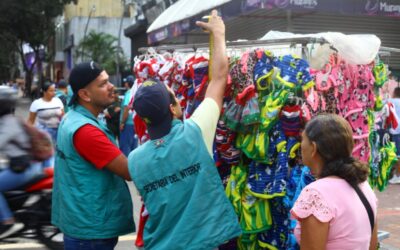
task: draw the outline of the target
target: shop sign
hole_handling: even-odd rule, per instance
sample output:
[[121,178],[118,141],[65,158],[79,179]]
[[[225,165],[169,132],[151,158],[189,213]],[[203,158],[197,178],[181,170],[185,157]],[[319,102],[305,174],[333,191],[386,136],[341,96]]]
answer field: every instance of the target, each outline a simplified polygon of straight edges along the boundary
[[365,12],[370,15],[374,15],[393,16],[400,16],[400,4],[398,1],[394,3],[396,1],[382,0],[367,0],[365,4]]
[[339,13],[354,14],[379,15],[382,16],[400,16],[400,5],[399,1],[393,0],[355,0],[353,1],[345,0],[274,0],[244,0],[242,6],[242,12],[250,11],[261,8],[266,9],[272,9],[276,8],[292,10],[309,10],[333,12]]
[[[223,18],[228,19],[237,16],[246,14],[258,9],[284,9],[296,11],[320,11],[345,14],[350,15],[364,15],[387,16],[400,17],[400,5],[399,0],[317,0],[232,0],[218,9],[222,10]],[[171,24],[166,27],[148,34],[148,41],[150,45],[165,39],[175,37],[196,28],[195,20],[200,20],[203,15],[196,15],[173,24]],[[207,12],[206,10],[203,14]]]

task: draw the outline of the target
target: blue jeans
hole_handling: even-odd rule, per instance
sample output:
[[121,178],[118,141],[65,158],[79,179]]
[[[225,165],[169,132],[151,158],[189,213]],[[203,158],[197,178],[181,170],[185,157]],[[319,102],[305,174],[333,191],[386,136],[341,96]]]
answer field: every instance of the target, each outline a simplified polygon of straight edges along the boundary
[[400,134],[391,134],[391,139],[394,144],[395,142],[395,144],[397,151],[397,156],[400,157]]
[[54,147],[56,146],[58,130],[58,128],[49,128],[42,125],[38,125],[38,128],[42,130],[43,131],[47,132],[50,136],[52,140]]
[[42,163],[40,162],[35,162],[28,168],[24,172],[20,173],[16,173],[11,170],[7,168],[3,170],[0,170],[0,222],[11,219],[14,216],[8,206],[7,202],[2,192],[9,191],[24,185],[29,182],[33,179],[42,174],[43,170]]
[[107,239],[99,239],[87,240],[74,238],[64,234],[64,250],[113,250],[117,244],[118,242],[118,237]]
[[132,124],[126,124],[120,134],[120,139],[119,143],[120,150],[125,154],[123,155],[128,156],[131,151],[137,147],[137,140],[135,136],[134,129],[134,125]]

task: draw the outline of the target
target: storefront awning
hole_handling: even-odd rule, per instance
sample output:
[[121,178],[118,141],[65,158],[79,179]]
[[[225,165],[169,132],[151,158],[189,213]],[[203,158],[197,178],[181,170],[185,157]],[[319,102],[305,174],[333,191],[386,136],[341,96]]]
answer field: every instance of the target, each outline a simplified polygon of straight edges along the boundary
[[[308,1],[298,0],[226,0],[215,0],[211,1],[199,0],[179,0],[162,13],[151,25],[147,30],[148,38],[148,44],[155,44],[162,41],[186,35],[196,30],[195,21],[199,20],[213,8],[217,8],[228,25],[232,19],[236,29],[246,19],[252,18],[254,19],[259,18],[259,12],[263,10],[269,13],[284,11],[290,11],[302,13],[307,12],[328,13],[335,13],[355,16],[359,15],[376,16],[387,16],[396,18],[400,17],[400,5],[397,0],[375,1],[357,0],[353,1],[343,0],[312,0]],[[233,20],[240,18],[240,22]],[[180,41],[186,44],[187,41]],[[267,21],[260,19],[260,21]]]
[[167,9],[151,24],[147,30],[148,35],[148,39],[149,45],[163,40],[169,38],[178,36],[191,30],[195,21],[200,19],[194,20],[197,15],[205,12],[229,2],[233,0],[216,0],[212,1],[196,0],[179,0]]
[[195,0],[179,0],[163,12],[148,28],[147,33],[149,33],[169,25],[192,17],[198,14],[211,9],[217,7],[233,0],[217,0],[213,1]]

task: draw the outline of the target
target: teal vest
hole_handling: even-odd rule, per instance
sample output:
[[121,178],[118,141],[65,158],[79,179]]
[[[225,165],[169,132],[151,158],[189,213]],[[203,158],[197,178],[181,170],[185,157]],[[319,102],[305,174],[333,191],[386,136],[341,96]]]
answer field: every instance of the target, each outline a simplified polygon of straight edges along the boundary
[[132,203],[129,191],[127,185],[123,179],[106,169],[99,170],[92,164],[84,159],[78,154],[73,145],[73,135],[79,128],[86,124],[90,124],[97,127],[106,133],[107,137],[115,144],[114,138],[106,127],[99,122],[88,110],[79,105],[77,105],[66,114],[59,127],[57,148],[55,164],[55,171],[53,188],[52,207],[52,223],[59,228],[65,234],[69,236],[81,239],[102,239],[111,238],[130,233],[134,231],[134,227]]
[[69,107],[68,105],[70,98],[68,98],[68,96],[62,91],[58,89],[56,91],[56,95],[54,95],[60,99],[65,99],[66,103],[64,106],[64,113],[67,113],[69,111]]
[[238,236],[241,232],[237,217],[231,204],[226,197],[222,183],[213,160],[208,153],[199,127],[190,119],[183,123],[178,120],[173,120],[173,126],[170,133],[161,139],[147,142],[130,153],[128,163],[130,174],[140,194],[149,213],[149,217],[144,227],[144,243],[146,249],[179,250],[187,250],[214,249],[228,240]]

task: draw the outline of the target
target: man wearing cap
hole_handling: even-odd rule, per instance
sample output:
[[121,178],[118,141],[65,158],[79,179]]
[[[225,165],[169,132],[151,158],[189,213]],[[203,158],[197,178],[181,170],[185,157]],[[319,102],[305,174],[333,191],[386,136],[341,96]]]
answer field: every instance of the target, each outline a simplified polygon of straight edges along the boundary
[[71,109],[60,124],[57,140],[57,146],[52,203],[52,223],[64,233],[64,243],[65,249],[114,249],[120,235],[128,234],[134,231],[134,225],[132,211],[132,203],[126,181],[131,179],[127,167],[127,159],[117,147],[113,135],[106,125],[96,119],[99,114],[114,101],[114,87],[109,81],[109,75],[94,61],[79,64],[71,71],[69,80],[73,93],[70,103]]
[[131,89],[134,84],[134,76],[130,75],[124,79],[124,83],[127,90],[125,93],[123,101],[121,105],[122,108],[120,124],[120,149],[127,157],[131,151],[137,146],[137,140],[135,137],[134,125],[132,116],[132,112],[129,106],[132,96],[132,91]]
[[68,104],[69,100],[68,95],[68,85],[66,81],[62,79],[57,83],[56,95],[62,102],[64,106],[64,113],[67,113],[68,111]]
[[212,157],[212,145],[221,108],[228,74],[228,62],[225,50],[225,25],[214,10],[208,23],[197,22],[197,25],[211,32],[214,38],[211,72],[211,79],[204,100],[189,119],[181,122],[182,111],[178,101],[172,91],[159,81],[147,80],[138,88],[133,101],[133,108],[146,123],[149,135],[151,139],[131,152],[128,158],[129,172],[143,200],[149,215],[144,230],[144,248],[149,249],[213,249],[227,241],[240,235],[241,231],[237,217],[225,194],[223,186]]

